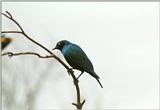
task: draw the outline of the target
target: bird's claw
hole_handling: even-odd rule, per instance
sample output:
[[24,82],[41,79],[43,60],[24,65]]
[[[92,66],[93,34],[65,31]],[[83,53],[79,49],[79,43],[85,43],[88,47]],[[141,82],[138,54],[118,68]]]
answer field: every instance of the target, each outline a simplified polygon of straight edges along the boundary
[[73,68],[69,68],[67,71],[69,75],[72,73],[73,73]]
[[74,81],[73,81],[75,85],[77,85],[79,81],[76,77]]

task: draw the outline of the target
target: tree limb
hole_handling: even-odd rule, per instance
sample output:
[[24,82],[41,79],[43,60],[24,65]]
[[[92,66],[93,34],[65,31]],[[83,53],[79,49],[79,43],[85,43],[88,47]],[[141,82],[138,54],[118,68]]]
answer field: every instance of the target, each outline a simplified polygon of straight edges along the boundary
[[15,33],[22,34],[22,32],[20,31],[3,31],[0,33],[4,34],[2,33]]
[[24,52],[18,53],[8,52],[4,52],[6,53],[2,53],[1,56],[4,56],[8,55],[10,57],[22,55],[34,55],[40,58],[53,58],[54,56],[53,55],[49,55],[43,56],[37,53],[33,52]]
[[[17,25],[20,30],[21,31],[2,31],[2,33],[16,33],[21,34],[30,41],[37,45],[46,51],[51,55],[50,57],[52,56],[54,58],[66,68],[68,73],[71,74],[76,90],[77,96],[77,103],[72,103],[78,110],[81,109],[82,109],[82,107],[85,102],[85,101],[84,99],[81,103],[80,97],[81,99],[80,95],[80,91],[78,81],[79,80],[75,77],[74,72],[74,71],[67,66],[61,59],[51,52],[51,51],[41,44],[34,40],[26,34],[24,30],[18,22],[13,18],[12,14],[10,14],[7,10],[6,13],[0,13],[4,16],[9,19]],[[22,55],[35,55],[39,57],[40,58],[45,58],[48,56],[42,56],[36,53],[31,52],[19,53],[15,53],[15,54],[11,52],[10,53],[6,53],[2,54],[2,56],[7,55],[13,56]]]

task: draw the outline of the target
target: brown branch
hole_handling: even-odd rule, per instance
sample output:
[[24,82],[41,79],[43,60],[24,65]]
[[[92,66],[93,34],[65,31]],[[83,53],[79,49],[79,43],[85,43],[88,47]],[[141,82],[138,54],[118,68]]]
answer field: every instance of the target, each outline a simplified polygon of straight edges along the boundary
[[[77,109],[82,109],[82,107],[85,102],[85,100],[82,101],[82,104],[80,98],[81,98],[80,95],[80,91],[78,81],[79,80],[75,77],[74,72],[74,71],[67,66],[61,59],[51,52],[51,51],[41,44],[34,40],[26,34],[22,27],[21,26],[13,17],[7,10],[5,15],[5,13],[1,13],[1,14],[12,21],[19,27],[20,31],[2,31],[2,33],[17,33],[21,34],[25,37],[30,41],[42,48],[50,54],[54,58],[66,68],[68,73],[71,74],[74,84],[76,88],[77,96],[77,103],[71,103],[75,106],[76,106]],[[34,54],[32,52],[32,55],[36,55],[39,57],[39,54],[34,53]],[[18,54],[21,55],[25,55],[23,54]],[[13,53],[12,54],[13,56]]]
[[6,53],[2,53],[1,56],[5,56],[8,55],[10,57],[22,55],[32,55],[36,56],[40,58],[53,58],[55,56],[52,55],[48,56],[50,55],[44,56],[43,56],[37,53],[33,52],[24,52],[18,53],[8,52],[4,52]]
[[3,31],[0,33],[4,34],[2,33],[13,33],[24,34],[20,31]]
[[6,13],[7,14],[1,13],[3,15],[15,23],[24,34],[24,31],[22,27],[20,25],[12,16],[7,10]]

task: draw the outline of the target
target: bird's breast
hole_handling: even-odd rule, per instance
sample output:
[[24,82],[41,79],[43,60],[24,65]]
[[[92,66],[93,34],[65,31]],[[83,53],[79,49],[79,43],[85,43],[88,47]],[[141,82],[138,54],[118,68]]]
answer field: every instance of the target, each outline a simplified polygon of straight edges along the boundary
[[69,51],[69,46],[64,46],[62,50],[62,53],[65,57],[68,53]]

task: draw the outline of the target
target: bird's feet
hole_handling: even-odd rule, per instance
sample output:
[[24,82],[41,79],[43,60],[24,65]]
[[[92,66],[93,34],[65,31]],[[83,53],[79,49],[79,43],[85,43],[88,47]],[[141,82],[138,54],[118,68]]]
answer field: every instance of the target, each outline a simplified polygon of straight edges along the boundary
[[[75,81],[73,81],[75,85],[77,85],[79,81],[78,82],[78,78],[76,78],[73,73],[74,73],[73,68],[69,68],[67,71],[70,76],[71,74],[74,80]],[[72,75],[72,74],[73,74],[73,75]]]
[[84,72],[83,70],[81,73],[77,78],[77,81],[80,77]]
[[70,76],[70,73],[73,73],[73,68],[69,68],[67,71]]
[[76,77],[73,82],[74,82],[75,86],[76,85],[80,82],[79,81]]

